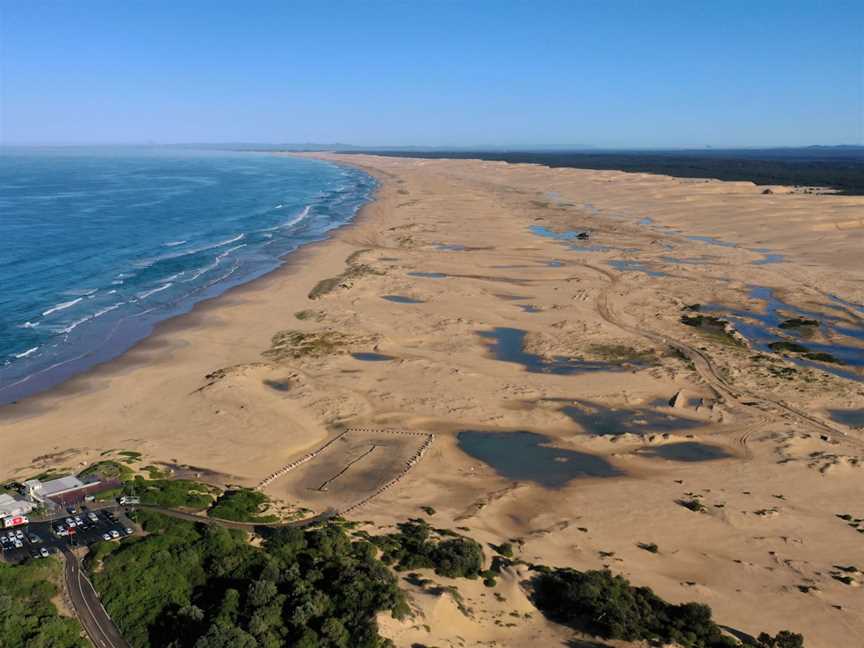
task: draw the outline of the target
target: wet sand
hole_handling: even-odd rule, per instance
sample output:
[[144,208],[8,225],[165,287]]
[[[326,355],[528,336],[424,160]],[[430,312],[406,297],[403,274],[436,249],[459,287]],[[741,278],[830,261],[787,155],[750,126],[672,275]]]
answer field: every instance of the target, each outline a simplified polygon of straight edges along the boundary
[[[853,520],[864,518],[864,431],[831,418],[831,412],[864,409],[861,368],[771,351],[763,336],[793,341],[813,351],[836,347],[854,359],[864,316],[863,198],[785,192],[736,183],[474,161],[421,160],[351,156],[330,158],[362,166],[383,181],[377,200],[351,225],[294,256],[286,267],[171,321],[121,359],[74,379],[58,390],[0,409],[0,477],[23,477],[47,467],[78,468],[112,447],[140,451],[146,460],[201,466],[251,486],[351,426],[436,434],[434,445],[400,482],[349,515],[382,528],[434,506],[430,522],[439,527],[463,527],[484,543],[516,539],[517,555],[530,562],[589,568],[608,567],[674,601],[696,600],[710,604],[719,623],[750,634],[786,628],[804,633],[810,648],[854,645],[864,637],[862,590],[835,579],[836,565],[864,567],[864,535]],[[427,619],[404,624],[382,621],[398,646],[497,642],[511,647],[569,636],[531,609],[514,570],[499,585],[503,603],[480,583],[455,582],[473,611],[465,616],[450,599],[416,592],[415,603]],[[514,481],[459,449],[458,434],[463,431],[543,435],[543,461],[589,460],[616,473],[601,477],[579,474],[552,489],[530,478]],[[777,303],[753,287],[769,287],[791,319],[798,307],[820,319],[816,332],[775,328]],[[658,446],[698,442],[719,450],[703,461],[675,461]],[[724,316],[741,330],[730,335],[681,323],[682,314]],[[316,508],[297,482],[274,480],[265,491],[292,504]],[[328,483],[328,493],[363,490],[365,484]],[[514,609],[527,612],[510,627],[494,622]],[[336,476],[340,471],[310,465],[309,474]],[[370,472],[379,484],[388,463]],[[680,504],[701,501],[701,513]],[[654,542],[656,555],[637,545]]]

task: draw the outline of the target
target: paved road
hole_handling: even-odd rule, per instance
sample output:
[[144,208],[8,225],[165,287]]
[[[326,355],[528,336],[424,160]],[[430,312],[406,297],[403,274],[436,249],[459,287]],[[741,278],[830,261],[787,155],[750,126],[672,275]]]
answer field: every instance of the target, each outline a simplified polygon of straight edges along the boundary
[[75,611],[87,634],[96,648],[129,648],[129,644],[125,641],[105,610],[100,601],[93,586],[87,577],[81,570],[78,558],[67,546],[63,545],[61,549],[65,557],[65,579],[68,591]]

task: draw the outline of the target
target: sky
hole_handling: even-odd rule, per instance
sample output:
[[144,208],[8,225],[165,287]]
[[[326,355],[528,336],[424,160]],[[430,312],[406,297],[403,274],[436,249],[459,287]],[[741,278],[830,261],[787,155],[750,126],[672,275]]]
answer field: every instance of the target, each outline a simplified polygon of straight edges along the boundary
[[77,144],[219,142],[339,142],[363,146],[406,145],[449,147],[712,147],[864,144],[864,1],[782,0],[665,1],[361,0],[354,1],[104,0],[56,1],[0,0],[0,144]]

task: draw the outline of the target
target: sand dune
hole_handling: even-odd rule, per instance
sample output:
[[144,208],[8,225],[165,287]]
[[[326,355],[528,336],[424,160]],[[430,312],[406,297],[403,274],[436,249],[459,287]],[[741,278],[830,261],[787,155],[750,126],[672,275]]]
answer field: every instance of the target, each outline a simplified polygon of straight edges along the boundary
[[[774,307],[781,319],[805,310],[826,324],[792,339],[856,351],[864,312],[862,199],[776,189],[772,195],[750,184],[483,162],[330,155],[340,162],[361,165],[383,181],[378,197],[353,224],[292,258],[285,268],[167,324],[122,359],[68,382],[62,389],[0,409],[0,474],[20,478],[48,465],[77,467],[111,447],[142,451],[148,460],[180,461],[224,473],[250,486],[351,426],[435,433],[435,443],[403,480],[350,515],[383,528],[432,506],[434,526],[460,528],[485,543],[513,539],[525,561],[585,568],[608,567],[674,601],[696,600],[711,604],[718,622],[749,634],[786,628],[804,633],[811,648],[857,645],[864,636],[864,608],[859,589],[832,578],[833,565],[864,564],[864,535],[838,515],[864,518],[864,432],[829,418],[827,411],[864,409],[861,370],[767,351],[743,331],[732,335],[681,324],[687,312],[726,316],[739,309],[760,316],[745,320],[758,328]],[[466,615],[450,596],[413,591],[420,616],[412,623],[383,622],[398,645],[556,644],[570,635],[534,612],[515,571],[490,590],[479,583],[453,582],[474,611]],[[517,472],[539,461],[534,474],[508,474],[460,450],[457,434],[464,431],[533,431],[567,452],[544,467],[542,448],[516,464]],[[576,470],[581,460],[615,474],[578,476],[558,490],[541,486],[537,472]],[[275,480],[266,492],[297,505],[317,506],[296,482]],[[723,456],[704,461],[681,461],[686,443],[717,447]],[[710,311],[684,309],[693,304],[712,305]],[[655,542],[656,554],[637,546]],[[700,502],[695,512],[680,503]]]

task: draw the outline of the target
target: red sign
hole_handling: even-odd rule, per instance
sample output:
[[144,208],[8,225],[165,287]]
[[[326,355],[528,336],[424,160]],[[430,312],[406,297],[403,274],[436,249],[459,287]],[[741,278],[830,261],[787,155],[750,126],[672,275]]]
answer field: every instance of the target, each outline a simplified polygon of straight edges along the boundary
[[4,527],[7,528],[27,524],[29,519],[25,516],[8,516],[3,519]]

